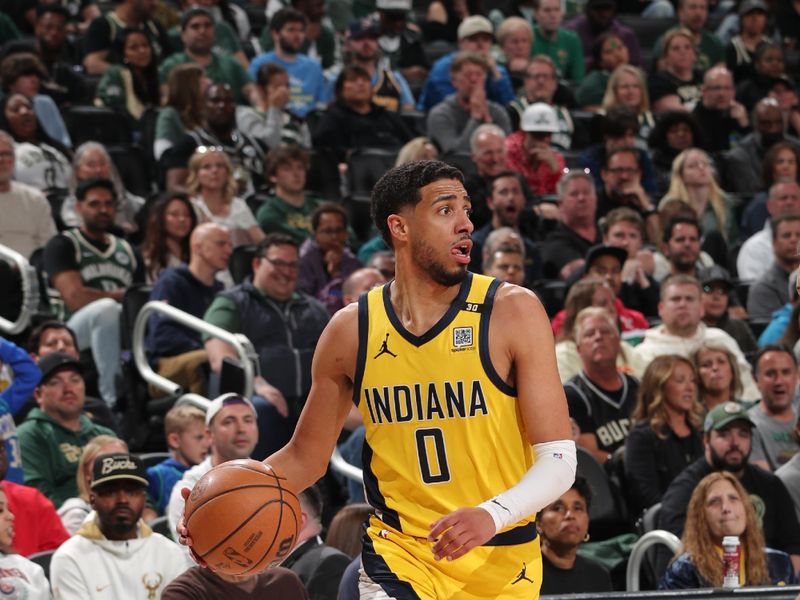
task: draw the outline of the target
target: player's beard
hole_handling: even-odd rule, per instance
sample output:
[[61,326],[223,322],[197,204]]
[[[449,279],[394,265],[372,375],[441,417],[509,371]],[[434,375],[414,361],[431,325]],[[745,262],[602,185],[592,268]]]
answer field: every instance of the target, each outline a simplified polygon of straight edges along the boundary
[[412,241],[411,248],[411,253],[412,261],[427,274],[437,283],[444,286],[450,287],[461,284],[466,277],[467,269],[466,265],[457,265],[449,270],[435,258],[435,249],[426,241]]

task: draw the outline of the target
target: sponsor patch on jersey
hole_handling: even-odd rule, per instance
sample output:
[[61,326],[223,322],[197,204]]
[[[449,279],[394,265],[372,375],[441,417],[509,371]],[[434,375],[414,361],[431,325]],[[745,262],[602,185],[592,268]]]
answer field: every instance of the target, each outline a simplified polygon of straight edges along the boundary
[[129,257],[125,252],[120,250],[115,253],[115,259],[119,264],[126,265],[130,263],[130,261]]
[[473,346],[473,329],[470,325],[466,327],[455,327],[453,330],[453,348],[467,348]]

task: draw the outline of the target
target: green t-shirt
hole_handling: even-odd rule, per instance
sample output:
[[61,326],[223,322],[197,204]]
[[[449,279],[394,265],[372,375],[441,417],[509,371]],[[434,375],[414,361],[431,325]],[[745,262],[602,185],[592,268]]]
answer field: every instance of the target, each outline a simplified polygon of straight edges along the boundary
[[531,56],[542,54],[549,56],[554,62],[562,78],[575,82],[579,82],[584,78],[585,66],[582,45],[580,39],[575,32],[562,28],[558,29],[554,41],[546,40],[540,29],[537,25],[534,35],[534,42],[531,49]]
[[[240,42],[236,33],[230,25],[224,21],[217,21],[215,24],[215,44],[214,48],[228,53],[233,54],[242,50]],[[179,26],[176,25],[170,29],[168,33],[172,47],[175,52],[183,51],[184,47],[181,39]]]
[[[725,51],[721,42],[717,36],[710,32],[704,29],[701,33],[701,39],[699,45],[695,47],[696,55],[695,70],[704,72],[713,66],[719,63],[725,63]],[[662,56],[664,39],[664,34],[657,39],[653,51],[654,63]]]
[[267,233],[278,232],[290,235],[300,244],[312,234],[311,221],[311,214],[323,201],[323,200],[306,192],[303,205],[299,207],[293,206],[274,195],[269,197],[257,211],[256,218],[261,228]]
[[610,76],[609,72],[602,70],[594,70],[587,75],[580,84],[576,92],[576,102],[579,107],[598,106],[602,103]]
[[[235,96],[236,104],[247,104],[242,89],[245,85],[252,82],[252,78],[239,61],[228,54],[214,50],[212,54],[212,60],[204,69],[206,75],[213,83],[226,83],[231,86]],[[159,73],[161,83],[165,83],[170,71],[177,65],[193,62],[184,51],[173,54],[162,63]]]
[[20,32],[11,18],[7,14],[0,13],[0,44],[10,41],[19,39],[22,37]]
[[168,140],[173,145],[177,144],[185,134],[186,130],[178,112],[173,106],[167,106],[160,110],[156,121],[155,140]]

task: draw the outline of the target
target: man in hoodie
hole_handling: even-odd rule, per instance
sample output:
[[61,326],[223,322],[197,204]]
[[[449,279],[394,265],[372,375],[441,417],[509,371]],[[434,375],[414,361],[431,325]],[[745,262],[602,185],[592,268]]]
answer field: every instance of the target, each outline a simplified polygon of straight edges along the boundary
[[58,507],[68,498],[77,496],[76,472],[83,447],[93,437],[103,434],[117,437],[112,430],[94,423],[82,413],[85,400],[85,388],[81,364],[74,356],[61,352],[52,352],[38,362],[43,377],[33,393],[39,407],[32,410],[17,430],[20,444],[25,484],[37,488]]
[[680,274],[670,276],[662,283],[658,314],[663,323],[646,330],[644,341],[636,347],[636,352],[647,365],[657,356],[672,354],[688,357],[704,343],[714,343],[725,347],[736,356],[743,389],[742,398],[750,400],[759,398],[760,394],[753,379],[751,367],[735,340],[721,329],[706,326],[702,321],[703,309],[701,298],[702,289],[698,280],[691,275]]
[[95,460],[90,490],[90,501],[93,511],[76,534],[59,548],[53,556],[50,579],[54,594],[59,600],[118,598],[149,600],[158,600],[166,586],[190,566],[185,555],[177,544],[150,529],[141,519],[145,504],[147,481],[144,466],[138,457],[124,453],[99,455]]
[[[224,285],[215,278],[217,273],[226,270],[233,248],[228,230],[223,226],[210,222],[201,224],[193,230],[190,239],[191,256],[188,265],[167,268],[157,280],[150,296],[150,300],[161,300],[191,315],[201,318],[218,292],[222,291]],[[145,345],[149,358],[157,363],[157,373],[179,384],[192,393],[205,394],[205,378],[199,367],[208,361],[199,332],[185,327],[173,320],[156,314],[150,319]]]

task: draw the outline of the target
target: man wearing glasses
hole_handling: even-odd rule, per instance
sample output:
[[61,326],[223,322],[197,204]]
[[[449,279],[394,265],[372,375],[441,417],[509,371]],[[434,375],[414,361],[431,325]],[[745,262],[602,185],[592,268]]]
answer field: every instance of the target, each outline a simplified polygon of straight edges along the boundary
[[[259,357],[261,375],[256,378],[254,404],[259,415],[260,441],[253,454],[254,458],[261,459],[282,447],[290,440],[311,384],[311,360],[317,341],[329,318],[327,309],[315,299],[297,290],[300,262],[297,242],[287,234],[271,233],[258,245],[252,265],[253,277],[218,295],[205,314],[204,320],[231,332],[244,334],[252,343]],[[224,357],[236,358],[237,354],[231,346],[217,338],[206,338],[205,345],[212,371],[219,375]]]

